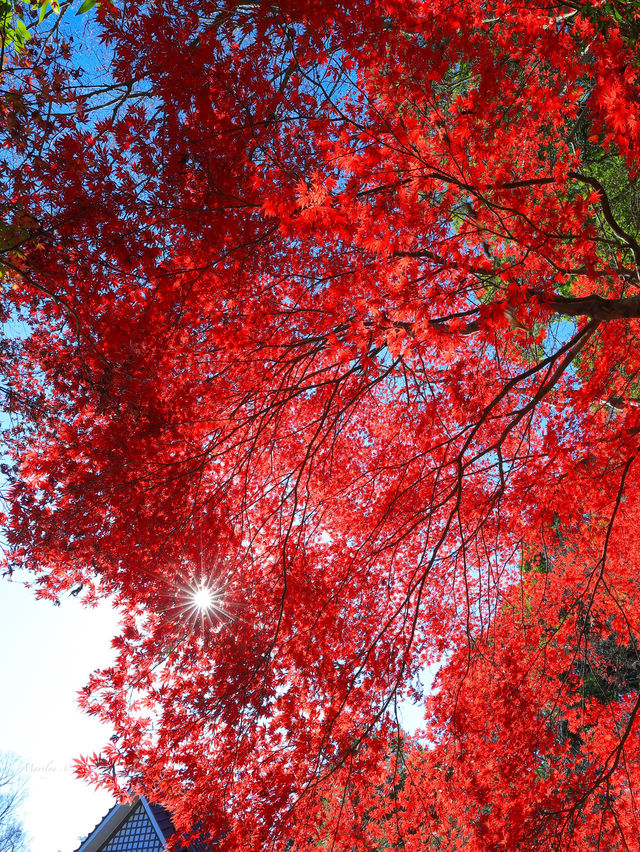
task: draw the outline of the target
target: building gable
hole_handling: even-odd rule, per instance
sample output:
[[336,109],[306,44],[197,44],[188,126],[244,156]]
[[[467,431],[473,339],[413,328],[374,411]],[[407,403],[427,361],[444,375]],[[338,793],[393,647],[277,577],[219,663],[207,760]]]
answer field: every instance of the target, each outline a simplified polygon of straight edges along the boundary
[[162,852],[164,844],[161,840],[142,802],[140,801],[110,839],[100,848],[100,852]]
[[162,852],[167,837],[160,827],[155,813],[143,797],[128,804],[114,806],[111,810],[78,848],[75,852]]

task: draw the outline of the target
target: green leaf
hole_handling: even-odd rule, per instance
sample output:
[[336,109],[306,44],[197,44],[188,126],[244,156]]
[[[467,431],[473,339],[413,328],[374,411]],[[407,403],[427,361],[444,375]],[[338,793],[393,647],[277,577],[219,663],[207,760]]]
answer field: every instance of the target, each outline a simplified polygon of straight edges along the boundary
[[41,5],[38,18],[39,23],[43,23],[42,22],[45,16],[49,1],[50,0],[44,0],[44,1]]
[[4,32],[10,28],[13,15],[13,10],[11,5],[6,3],[0,3],[0,29]]
[[15,25],[15,31],[17,36],[16,41],[23,45],[29,40],[31,39],[31,35],[23,21],[19,18],[16,18]]
[[84,14],[90,10],[97,4],[98,0],[84,0],[77,13],[77,15]]

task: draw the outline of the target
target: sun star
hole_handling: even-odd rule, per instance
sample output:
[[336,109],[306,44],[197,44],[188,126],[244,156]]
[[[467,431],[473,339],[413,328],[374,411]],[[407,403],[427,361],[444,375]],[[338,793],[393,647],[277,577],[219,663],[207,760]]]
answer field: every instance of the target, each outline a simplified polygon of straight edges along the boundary
[[214,603],[214,596],[212,590],[207,586],[203,585],[194,591],[192,596],[193,604],[200,613],[205,613],[213,607]]

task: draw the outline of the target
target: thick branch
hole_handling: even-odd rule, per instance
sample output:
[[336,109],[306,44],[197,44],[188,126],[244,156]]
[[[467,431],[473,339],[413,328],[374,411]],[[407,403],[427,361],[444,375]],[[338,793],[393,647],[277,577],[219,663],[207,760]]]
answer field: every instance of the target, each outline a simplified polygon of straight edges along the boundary
[[585,316],[600,322],[619,319],[640,318],[640,294],[627,298],[607,299],[595,294],[584,297],[566,297],[559,295],[555,295],[547,302],[547,306],[554,312],[568,316]]

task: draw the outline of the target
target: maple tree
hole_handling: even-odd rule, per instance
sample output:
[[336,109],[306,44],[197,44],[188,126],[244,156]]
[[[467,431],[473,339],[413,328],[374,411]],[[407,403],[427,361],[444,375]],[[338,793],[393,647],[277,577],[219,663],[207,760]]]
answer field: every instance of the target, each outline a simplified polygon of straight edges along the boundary
[[[638,834],[637,491],[640,284],[638,8],[633,2],[336,2],[158,3],[101,3],[96,13],[104,70],[57,31],[41,33],[3,69],[3,317],[31,330],[2,342],[11,456],[6,571],[29,570],[39,594],[54,600],[81,591],[87,602],[112,594],[124,615],[116,663],[93,677],[81,696],[85,708],[111,722],[115,734],[102,754],[80,762],[80,773],[120,794],[140,791],[169,807],[182,830],[195,824],[223,848],[522,849],[631,848]],[[402,698],[427,706],[426,726],[414,737],[402,731],[397,708]],[[426,665],[443,664],[435,696],[420,685]]]

